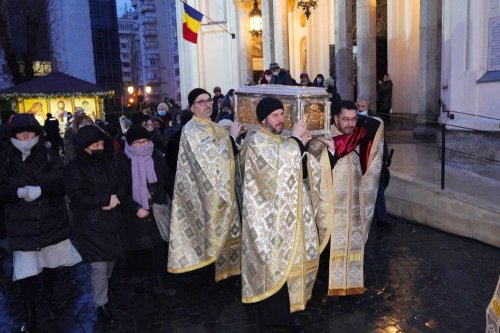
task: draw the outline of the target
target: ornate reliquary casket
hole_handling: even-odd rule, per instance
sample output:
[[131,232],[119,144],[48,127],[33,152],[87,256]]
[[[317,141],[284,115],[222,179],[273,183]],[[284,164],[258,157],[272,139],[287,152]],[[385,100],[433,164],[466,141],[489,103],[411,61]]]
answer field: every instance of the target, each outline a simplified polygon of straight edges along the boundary
[[271,85],[258,85],[256,86],[244,86],[235,91],[235,119],[250,131],[254,131],[261,125],[258,120],[256,114],[256,106],[259,101],[265,97],[274,97],[280,99],[284,105],[285,119],[285,128],[283,132],[285,135],[289,134],[292,127],[295,122],[302,119],[312,136],[330,136],[330,94],[326,92],[324,88],[295,86]]

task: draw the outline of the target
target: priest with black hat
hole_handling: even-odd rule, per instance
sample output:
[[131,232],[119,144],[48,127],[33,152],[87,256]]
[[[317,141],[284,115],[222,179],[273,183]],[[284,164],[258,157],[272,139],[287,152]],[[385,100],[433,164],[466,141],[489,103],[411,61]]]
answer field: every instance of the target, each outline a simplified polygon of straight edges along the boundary
[[[296,121],[291,130],[292,138],[280,135],[285,127],[284,106],[280,100],[270,97],[265,97],[256,106],[256,116],[263,126],[246,140],[240,151],[241,170],[243,175],[242,228],[242,299],[244,303],[256,303],[259,316],[259,321],[262,326],[277,326],[276,328],[297,328],[290,313],[304,309],[311,296],[318,268],[318,236],[315,219],[320,217],[315,215],[315,206],[318,202],[318,190],[321,179],[318,162],[304,151],[311,137],[302,120]],[[307,157],[307,170],[303,166],[303,156]]]
[[241,133],[241,125],[236,123],[231,127],[230,134],[222,127],[211,121],[212,107],[212,99],[210,93],[201,88],[195,88],[188,95],[189,107],[194,116],[183,128],[180,141],[172,207],[171,236],[169,246],[168,271],[174,273],[183,273],[201,269],[199,282],[212,288],[215,282],[240,273],[240,225],[235,190],[235,156],[237,152],[235,141]]
[[122,220],[118,206],[121,200],[118,196],[120,185],[111,159],[104,154],[104,141],[106,137],[100,128],[92,124],[81,127],[78,131],[75,138],[75,148],[78,154],[70,163],[65,171],[65,185],[70,204],[74,227],[78,241],[80,252],[85,262],[89,263],[93,299],[98,319],[103,323],[109,324],[115,322],[108,303],[108,281],[112,274],[116,260],[123,255],[120,233]]

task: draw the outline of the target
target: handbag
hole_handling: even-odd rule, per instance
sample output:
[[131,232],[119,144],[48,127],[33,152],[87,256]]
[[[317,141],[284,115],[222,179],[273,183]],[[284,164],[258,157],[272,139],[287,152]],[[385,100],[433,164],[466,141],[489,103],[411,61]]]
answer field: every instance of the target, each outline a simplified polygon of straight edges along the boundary
[[165,242],[169,242],[170,236],[171,212],[171,201],[169,197],[166,204],[152,203],[151,208],[152,206],[153,215],[157,225],[159,231],[162,238]]

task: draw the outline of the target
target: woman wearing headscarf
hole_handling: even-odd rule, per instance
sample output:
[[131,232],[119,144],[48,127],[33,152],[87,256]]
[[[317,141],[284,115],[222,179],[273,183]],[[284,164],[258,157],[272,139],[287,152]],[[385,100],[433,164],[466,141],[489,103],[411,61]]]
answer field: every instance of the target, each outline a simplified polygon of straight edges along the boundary
[[119,179],[123,187],[123,192],[119,194],[122,199],[121,207],[124,218],[124,224],[126,236],[125,241],[129,266],[134,272],[143,275],[144,287],[154,292],[170,296],[175,295],[175,289],[166,287],[164,277],[167,261],[167,244],[162,238],[153,213],[153,203],[162,204],[167,204],[169,199],[167,193],[173,193],[173,178],[160,151],[156,150],[153,143],[150,139],[150,132],[140,125],[133,125],[127,132],[124,153],[115,155],[115,161]]
[[25,309],[25,320],[20,332],[31,332],[36,330],[36,322],[37,276],[41,274],[43,278],[43,309],[49,319],[55,319],[55,308],[52,302],[56,268],[62,266],[71,266],[81,261],[81,257],[69,239],[70,233],[69,216],[64,198],[63,175],[64,163],[58,153],[45,147],[42,128],[32,114],[19,114],[14,117],[9,125],[10,139],[5,151],[0,156],[0,199],[5,205],[6,231],[8,238],[9,248],[13,253],[13,280],[19,283]]

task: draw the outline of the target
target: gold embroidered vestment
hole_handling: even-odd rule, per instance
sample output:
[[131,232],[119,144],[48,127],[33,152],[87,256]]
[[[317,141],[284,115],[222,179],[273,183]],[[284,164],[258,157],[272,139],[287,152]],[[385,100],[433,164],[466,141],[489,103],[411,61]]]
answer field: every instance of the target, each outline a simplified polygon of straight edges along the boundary
[[235,160],[231,141],[225,129],[209,120],[194,117],[184,127],[181,136],[172,208],[171,235],[169,246],[168,271],[174,273],[182,273],[201,268],[215,262],[217,281],[240,273],[240,236],[241,230],[235,192]]
[[[287,284],[290,301],[290,312],[303,310],[311,295],[318,268],[319,250],[317,231],[314,220],[316,211],[308,190],[303,182],[302,167],[302,158],[299,147],[295,141],[271,133],[261,128],[247,140],[240,151],[241,171],[243,182],[242,234],[242,299],[244,303],[259,302],[273,295]],[[309,169],[310,187],[316,189],[316,183],[321,179],[317,162],[310,156],[311,164]]]

